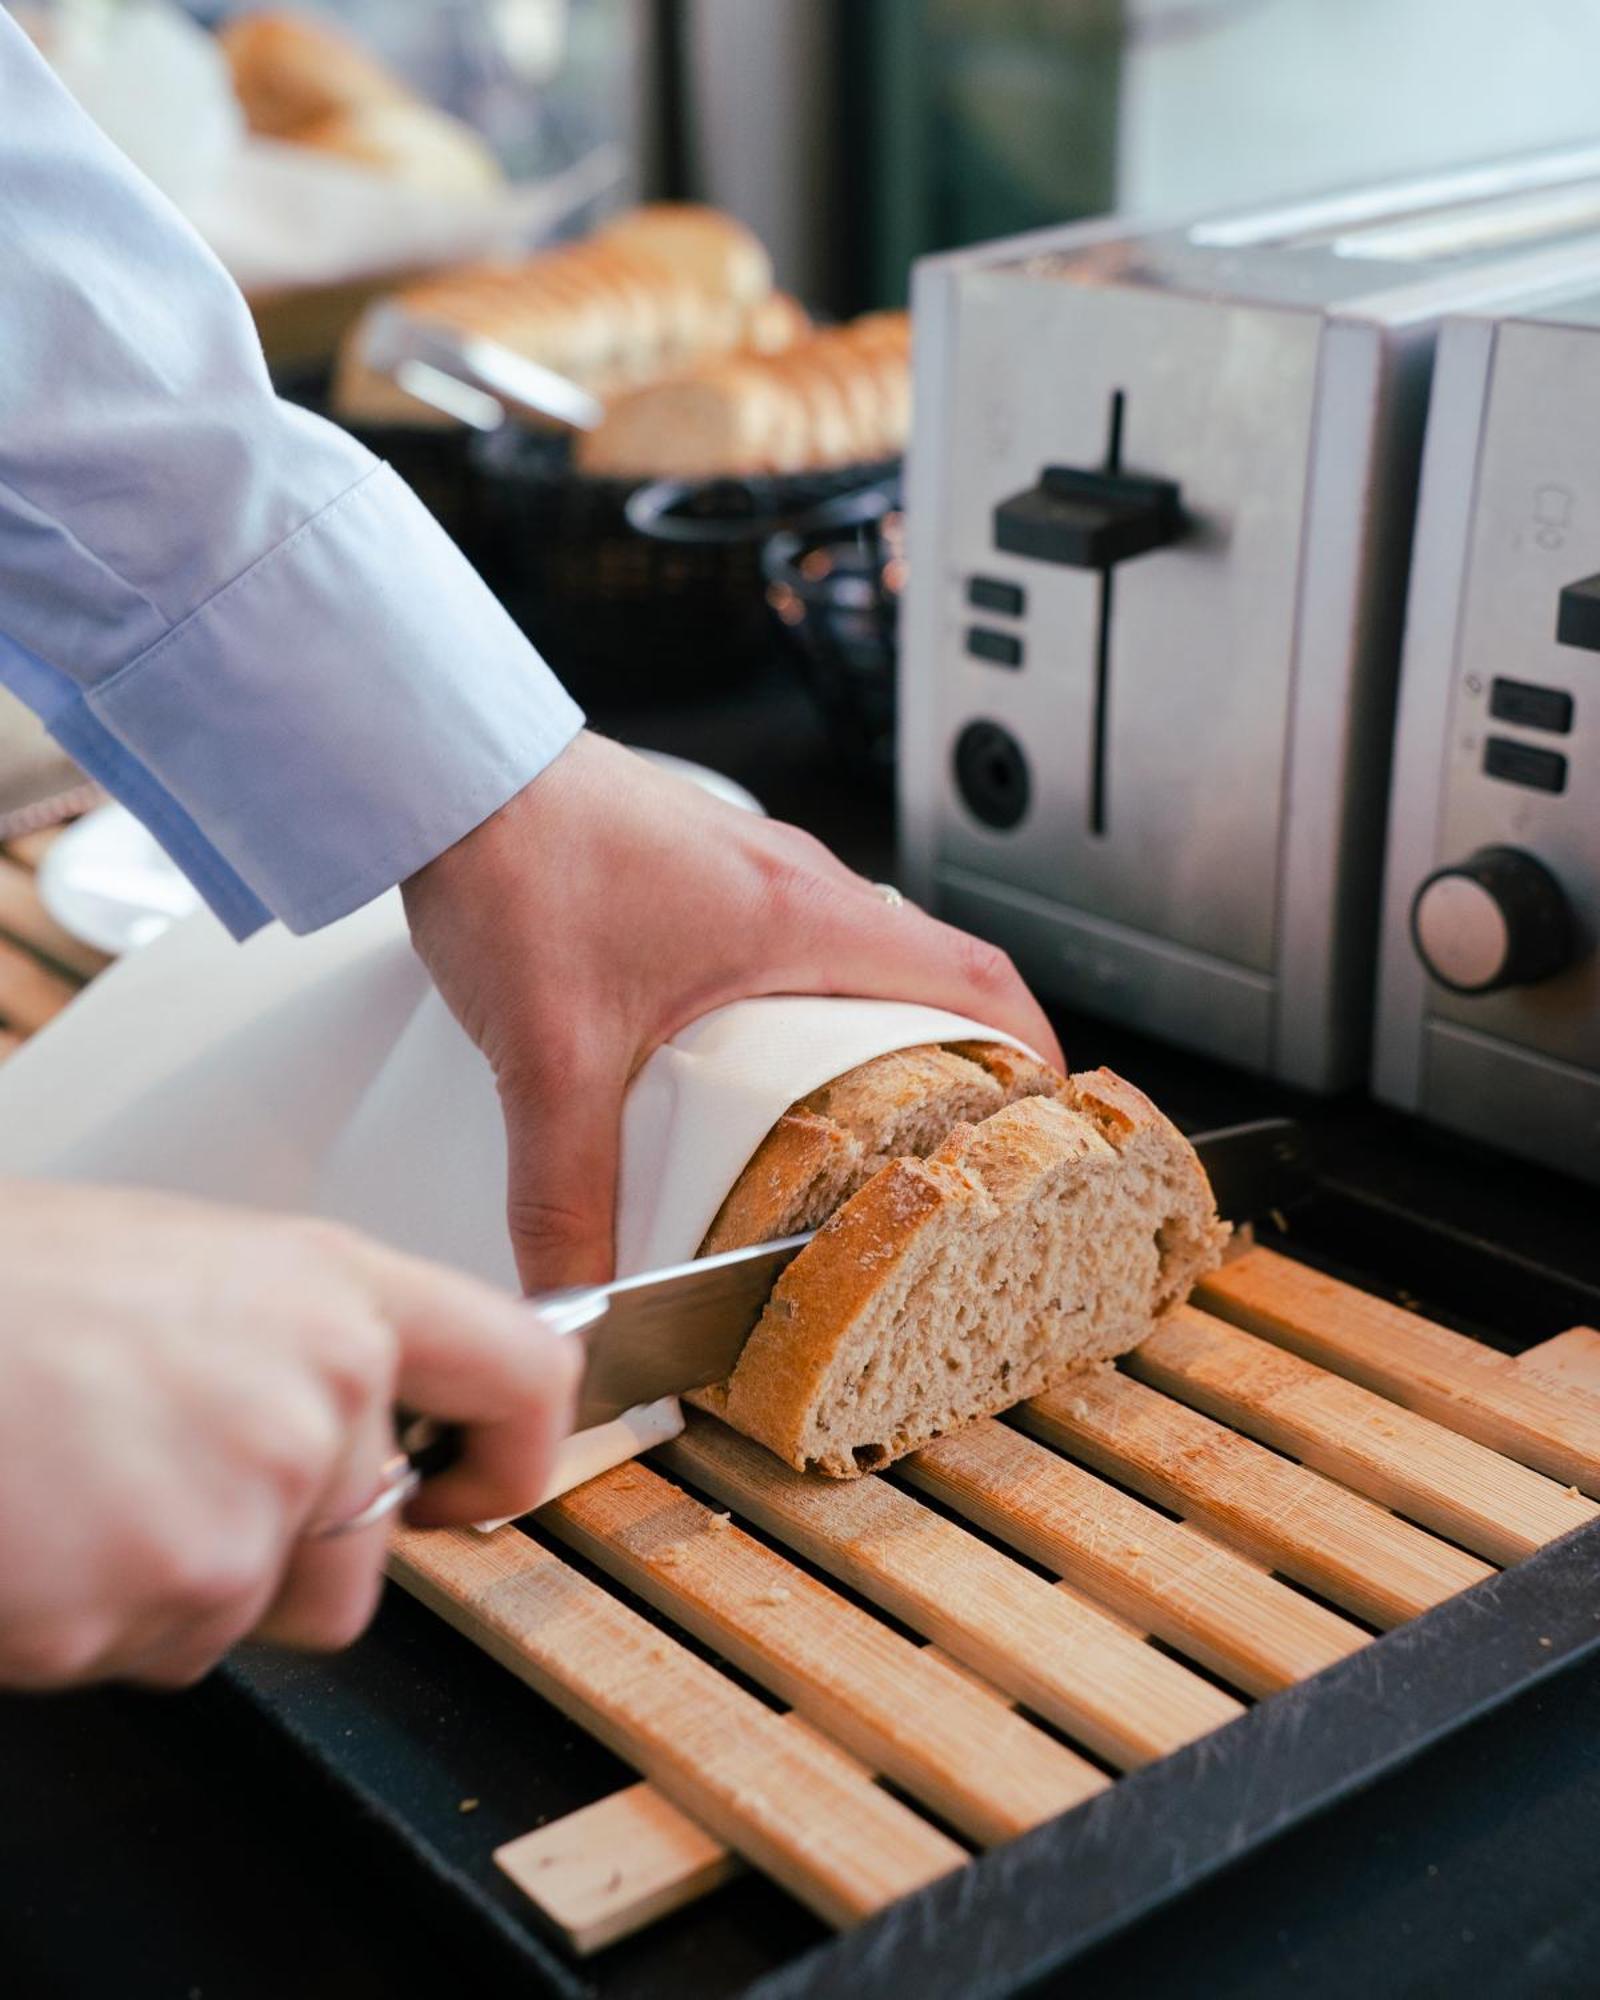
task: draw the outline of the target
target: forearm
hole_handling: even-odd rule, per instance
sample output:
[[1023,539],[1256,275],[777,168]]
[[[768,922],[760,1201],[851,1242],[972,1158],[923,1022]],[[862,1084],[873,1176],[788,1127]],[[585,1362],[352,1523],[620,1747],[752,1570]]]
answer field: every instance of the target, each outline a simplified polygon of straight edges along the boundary
[[398,479],[345,434],[275,397],[246,307],[230,279],[179,217],[77,110],[3,12],[0,19],[0,353],[0,678],[42,713],[61,742],[149,822],[239,932],[275,914],[304,930],[343,913],[416,869],[516,794],[577,731],[579,714],[447,538]]

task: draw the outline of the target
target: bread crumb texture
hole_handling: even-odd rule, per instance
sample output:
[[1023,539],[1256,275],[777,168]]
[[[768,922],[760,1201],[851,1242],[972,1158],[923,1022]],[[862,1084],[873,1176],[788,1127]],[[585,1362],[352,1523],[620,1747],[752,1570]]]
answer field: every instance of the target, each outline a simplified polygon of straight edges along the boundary
[[[730,1380],[709,1405],[797,1468],[848,1479],[879,1468],[937,1436],[1031,1396],[1078,1370],[1133,1349],[1219,1260],[1228,1235],[1193,1147],[1139,1090],[1104,1069],[1069,1079],[1001,1044],[966,1043],[901,1051],[852,1071],[790,1108],[724,1205],[703,1252],[816,1227],[817,1236],[786,1269]],[[796,1170],[786,1178],[769,1148],[788,1147]]]

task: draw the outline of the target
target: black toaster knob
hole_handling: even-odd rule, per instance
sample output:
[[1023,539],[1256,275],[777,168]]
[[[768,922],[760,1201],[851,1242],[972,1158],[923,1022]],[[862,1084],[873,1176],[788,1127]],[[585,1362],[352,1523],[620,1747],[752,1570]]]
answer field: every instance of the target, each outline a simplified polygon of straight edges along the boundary
[[1476,995],[1539,982],[1565,969],[1577,954],[1577,938],[1570,905],[1555,875],[1533,855],[1514,847],[1483,847],[1465,861],[1436,870],[1419,887],[1411,908],[1411,934],[1417,953],[1431,977],[1453,992]]

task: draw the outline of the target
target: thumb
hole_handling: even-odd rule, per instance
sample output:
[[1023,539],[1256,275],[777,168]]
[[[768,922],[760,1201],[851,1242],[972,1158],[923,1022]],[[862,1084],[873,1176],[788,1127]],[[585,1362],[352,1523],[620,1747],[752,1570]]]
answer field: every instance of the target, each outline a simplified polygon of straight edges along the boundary
[[626,1077],[620,1066],[597,1077],[591,1068],[557,1066],[534,1078],[502,1079],[501,1096],[508,1143],[507,1219],[520,1280],[526,1292],[603,1282],[613,1275],[616,1185],[622,1100]]

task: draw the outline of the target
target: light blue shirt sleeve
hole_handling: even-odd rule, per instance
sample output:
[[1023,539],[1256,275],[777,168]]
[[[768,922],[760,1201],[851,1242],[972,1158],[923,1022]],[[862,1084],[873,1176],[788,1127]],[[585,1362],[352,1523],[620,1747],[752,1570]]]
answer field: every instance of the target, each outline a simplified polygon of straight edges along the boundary
[[534,778],[582,727],[582,715],[442,530],[398,477],[340,430],[274,396],[248,310],[232,281],[185,222],[82,113],[0,7],[0,680],[36,709],[66,750],[147,823],[234,932],[243,936],[275,915],[297,932],[321,927],[394,885],[483,821]]

